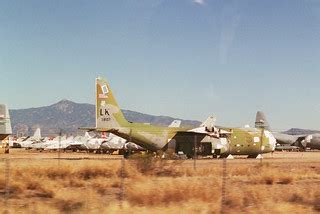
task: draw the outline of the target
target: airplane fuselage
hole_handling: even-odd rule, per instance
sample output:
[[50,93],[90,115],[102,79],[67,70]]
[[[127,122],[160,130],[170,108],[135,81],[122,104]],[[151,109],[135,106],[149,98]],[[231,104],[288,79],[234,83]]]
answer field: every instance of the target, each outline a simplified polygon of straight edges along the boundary
[[232,133],[230,137],[229,142],[225,148],[224,153],[234,155],[257,155],[259,154],[271,152],[275,150],[276,141],[272,134],[269,131],[260,129],[234,128],[233,127],[232,132]]
[[290,145],[294,144],[297,140],[297,137],[296,136],[280,133],[278,133],[274,132],[273,134],[276,139],[278,144],[285,145]]
[[311,138],[310,142],[307,143],[307,148],[314,149],[320,149],[320,134],[313,134],[312,136],[312,140]]

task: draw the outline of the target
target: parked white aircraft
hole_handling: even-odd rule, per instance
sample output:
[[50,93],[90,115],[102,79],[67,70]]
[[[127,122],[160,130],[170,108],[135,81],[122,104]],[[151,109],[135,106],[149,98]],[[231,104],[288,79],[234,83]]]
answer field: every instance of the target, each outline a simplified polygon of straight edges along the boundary
[[30,148],[35,149],[42,150],[49,146],[55,142],[59,140],[59,137],[57,137],[52,140],[47,139],[42,142],[34,143],[30,145]]
[[67,138],[68,137],[65,137],[65,136],[60,139],[60,137],[59,137],[55,140],[49,145],[44,149],[47,150],[57,150],[61,149],[64,150],[64,149],[68,149],[68,148],[73,142],[74,138],[75,137],[71,136]]
[[31,148],[31,145],[35,143],[38,143],[43,142],[43,138],[41,136],[41,132],[40,128],[37,128],[36,131],[35,131],[33,136],[30,136],[26,138],[21,141],[18,140],[16,143],[22,148]]

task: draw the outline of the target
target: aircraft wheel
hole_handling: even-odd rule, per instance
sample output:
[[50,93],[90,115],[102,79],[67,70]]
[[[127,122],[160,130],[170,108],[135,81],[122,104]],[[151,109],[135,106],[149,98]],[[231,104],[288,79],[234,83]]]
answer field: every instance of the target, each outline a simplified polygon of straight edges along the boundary
[[248,155],[248,157],[246,158],[252,159],[257,158],[258,155]]
[[221,159],[227,158],[228,156],[228,154],[222,154],[218,157]]
[[130,155],[130,152],[129,151],[125,151],[123,155],[125,159],[128,159]]

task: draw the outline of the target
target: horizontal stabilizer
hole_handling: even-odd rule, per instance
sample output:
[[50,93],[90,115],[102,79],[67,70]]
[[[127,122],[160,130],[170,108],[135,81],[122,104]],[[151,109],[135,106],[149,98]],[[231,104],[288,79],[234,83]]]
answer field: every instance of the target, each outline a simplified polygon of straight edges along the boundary
[[39,128],[38,127],[34,133],[33,137],[31,138],[39,140],[41,139],[41,129]]

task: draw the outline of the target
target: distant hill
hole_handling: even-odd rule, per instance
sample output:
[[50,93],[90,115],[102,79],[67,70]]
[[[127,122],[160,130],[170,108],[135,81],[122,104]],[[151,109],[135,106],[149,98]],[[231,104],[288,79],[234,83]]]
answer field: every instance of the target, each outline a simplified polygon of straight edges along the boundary
[[302,129],[296,128],[292,128],[282,133],[293,135],[307,135],[311,134],[320,133],[320,131],[314,130]]
[[[65,134],[73,134],[82,133],[77,129],[80,127],[95,127],[95,106],[91,104],[83,104],[77,103],[67,100],[62,100],[59,102],[49,106],[34,108],[14,110],[10,110],[11,120],[14,134],[25,135],[31,135],[36,128],[40,127],[43,136],[56,135],[61,131]],[[147,123],[164,126],[168,126],[171,122],[178,118],[174,118],[166,116],[156,116],[150,115],[128,110],[122,110],[128,121]],[[182,120],[182,126],[189,127],[198,126],[201,122],[192,120]]]

